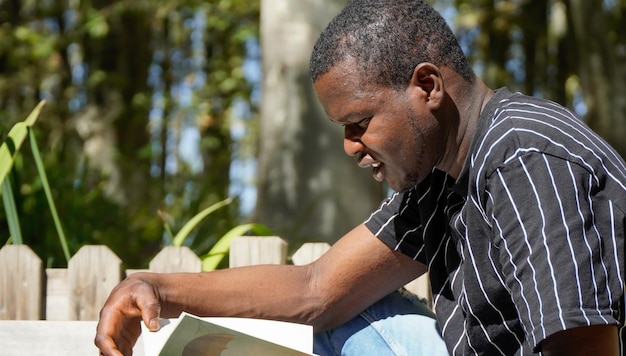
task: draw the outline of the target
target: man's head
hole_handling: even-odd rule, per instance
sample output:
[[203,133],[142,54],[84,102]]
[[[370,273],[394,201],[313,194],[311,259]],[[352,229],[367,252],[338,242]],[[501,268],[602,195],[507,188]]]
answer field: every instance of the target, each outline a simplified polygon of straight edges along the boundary
[[338,63],[351,57],[367,77],[363,78],[379,84],[397,89],[406,87],[416,66],[423,62],[429,62],[437,66],[448,66],[469,82],[473,82],[474,74],[465,57],[453,33],[442,17],[429,5],[420,0],[352,0],[329,24],[320,36],[313,49],[310,65],[310,74],[313,82]]
[[[392,189],[400,191],[408,189],[421,181],[436,167],[455,174],[464,158],[462,151],[459,155],[457,137],[468,138],[472,135],[458,134],[460,117],[453,97],[465,101],[474,99],[474,87],[478,83],[454,35],[441,16],[432,8],[420,0],[352,0],[322,33],[313,50],[310,69],[315,91],[329,119],[344,127],[344,149],[347,154],[356,157],[359,167],[372,169],[374,179],[387,182]],[[478,115],[478,112],[468,110],[465,116]],[[475,107],[466,102],[464,107]]]

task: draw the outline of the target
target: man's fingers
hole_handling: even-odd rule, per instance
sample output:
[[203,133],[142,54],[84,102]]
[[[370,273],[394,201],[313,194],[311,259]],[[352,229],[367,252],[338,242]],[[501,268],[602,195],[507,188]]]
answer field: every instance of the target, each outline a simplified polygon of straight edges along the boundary
[[143,321],[150,331],[158,331],[160,327],[160,315],[161,309],[160,304],[156,303],[151,303],[142,308],[141,307],[142,314],[141,316]]
[[135,327],[129,326],[128,332],[124,332],[113,339],[110,335],[96,333],[95,343],[100,350],[100,354],[107,356],[125,356],[132,355],[134,345],[139,335],[139,328],[138,326],[140,321],[138,319],[134,319],[134,323]]
[[94,342],[96,346],[100,351],[100,355],[105,356],[123,356],[123,354],[118,350],[116,345],[112,338],[111,338],[106,335],[101,334],[97,333]]
[[100,319],[98,323],[94,343],[100,349],[101,355],[110,356],[117,356],[122,355],[117,346],[114,338],[116,337],[123,326],[123,318],[119,317],[119,313],[115,313],[114,311],[108,311],[104,307],[100,314]]
[[157,330],[159,326],[158,320],[161,310],[160,304],[154,289],[149,282],[135,276],[135,278],[129,278],[116,287],[112,292],[100,313],[100,319],[97,328],[94,342],[100,350],[102,355],[111,356],[127,355],[131,354],[134,345],[141,332],[140,324],[142,319],[151,330]]
[[97,327],[95,341],[96,346],[100,349],[102,355],[111,356],[128,355],[132,355],[132,350],[141,332],[140,325],[141,320],[139,315],[133,316],[126,316],[118,310],[108,310],[104,308],[99,322]]
[[135,298],[136,303],[141,313],[141,318],[150,331],[156,331],[161,327],[159,322],[161,310],[161,305],[158,299],[154,290],[149,286],[145,285],[144,288],[149,289],[148,291],[142,290],[140,294]]

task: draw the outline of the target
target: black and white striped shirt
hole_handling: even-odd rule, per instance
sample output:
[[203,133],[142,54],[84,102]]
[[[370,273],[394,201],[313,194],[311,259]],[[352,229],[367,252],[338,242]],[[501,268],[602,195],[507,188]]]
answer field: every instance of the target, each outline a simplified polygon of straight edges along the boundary
[[624,319],[624,245],[626,202],[626,165],[619,155],[568,110],[557,104],[500,89],[483,110],[465,167],[457,180],[436,169],[420,184],[404,193],[397,193],[383,203],[364,224],[387,245],[428,265],[436,313],[447,346],[451,354],[525,355],[540,351],[539,343],[553,333],[578,326],[598,324],[618,324],[621,336]]

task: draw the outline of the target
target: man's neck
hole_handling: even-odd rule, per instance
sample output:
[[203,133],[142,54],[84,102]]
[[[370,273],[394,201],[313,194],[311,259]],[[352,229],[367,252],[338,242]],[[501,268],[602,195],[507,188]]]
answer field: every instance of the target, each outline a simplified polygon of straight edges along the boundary
[[[480,115],[485,106],[493,96],[494,92],[482,81],[477,77],[473,83],[469,83],[460,77],[457,73],[453,73],[446,86],[446,90],[452,103],[447,107],[444,120],[451,121],[457,121],[449,129],[448,139],[445,152],[440,161],[437,167],[455,178],[459,176],[467,157],[475,132]],[[455,116],[458,120],[449,120]]]

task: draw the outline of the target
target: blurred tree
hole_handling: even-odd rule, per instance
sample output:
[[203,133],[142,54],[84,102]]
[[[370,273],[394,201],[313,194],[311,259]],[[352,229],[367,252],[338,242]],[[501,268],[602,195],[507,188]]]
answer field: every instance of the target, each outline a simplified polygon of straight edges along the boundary
[[383,197],[383,187],[372,179],[371,174],[358,167],[355,160],[345,155],[342,144],[343,130],[328,120],[315,95],[308,74],[310,52],[317,37],[323,28],[347,1],[340,0],[310,1],[294,0],[263,0],[261,8],[261,38],[263,65],[263,99],[261,104],[258,191],[256,220],[267,225],[270,229],[289,241],[292,248],[298,248],[301,243],[307,241],[322,241],[333,242],[344,233],[364,220]]
[[623,94],[626,89],[626,2],[619,0],[587,1],[583,0],[455,0],[447,3],[459,11],[451,22],[456,26],[459,38],[479,75],[494,87],[507,86],[528,94],[541,96],[564,104],[574,109],[596,131],[611,143],[622,155],[626,156],[626,98]]
[[601,5],[590,1],[574,0],[569,0],[565,2],[572,41],[575,46],[574,56],[578,58],[576,69],[579,74],[581,88],[587,108],[586,119],[592,127],[612,144],[626,157],[626,89],[626,1],[621,0],[609,1],[603,1]]
[[[22,118],[43,98],[48,101],[37,127],[38,138],[59,211],[74,252],[83,244],[107,244],[131,267],[146,266],[148,259],[163,245],[162,223],[156,215],[161,209],[179,225],[203,208],[225,198],[228,193],[228,176],[233,149],[229,122],[235,105],[251,106],[251,86],[242,68],[249,43],[258,37],[259,1],[231,0],[145,0],[37,1],[0,1],[0,131],[3,135],[13,123]],[[16,166],[15,190],[26,242],[51,265],[59,264],[61,252],[30,157],[26,151]],[[235,206],[211,216],[189,243],[201,253],[240,217]],[[8,237],[7,225],[0,214],[0,236]]]

